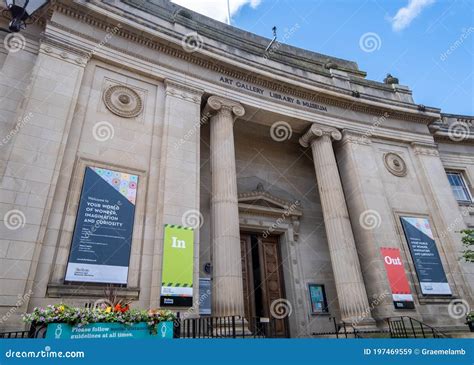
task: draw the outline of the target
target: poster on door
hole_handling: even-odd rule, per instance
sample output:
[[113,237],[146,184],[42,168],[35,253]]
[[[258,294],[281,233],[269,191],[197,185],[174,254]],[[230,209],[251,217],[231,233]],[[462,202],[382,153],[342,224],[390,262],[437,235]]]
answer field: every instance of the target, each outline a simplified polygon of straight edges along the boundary
[[191,307],[193,294],[194,242],[194,232],[192,228],[175,225],[166,224],[164,228],[163,260],[162,271],[162,283],[160,301],[160,306],[185,307]]
[[414,302],[403,263],[401,259],[400,250],[397,248],[382,247],[380,250],[383,258],[385,267],[391,290],[393,302],[396,309],[414,309]]
[[405,216],[400,218],[410,251],[414,263],[420,286],[423,295],[452,295],[442,264],[433,235],[428,218],[412,217]]
[[75,282],[85,282],[119,284],[127,284],[134,220],[136,195],[138,184],[138,176],[103,168],[91,167],[86,167],[69,257],[64,281]]

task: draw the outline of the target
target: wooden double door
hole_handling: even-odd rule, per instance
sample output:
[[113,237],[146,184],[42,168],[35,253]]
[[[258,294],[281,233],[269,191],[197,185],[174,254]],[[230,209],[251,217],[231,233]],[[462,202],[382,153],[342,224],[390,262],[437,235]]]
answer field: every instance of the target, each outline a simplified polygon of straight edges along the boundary
[[274,318],[271,313],[272,303],[276,304],[280,301],[285,298],[284,284],[283,280],[281,255],[279,241],[279,237],[273,235],[265,237],[261,234],[253,233],[241,232],[241,249],[245,316],[249,321],[252,331],[256,318],[269,318],[271,321],[272,331],[275,336],[280,337],[288,337],[288,329],[287,318]]

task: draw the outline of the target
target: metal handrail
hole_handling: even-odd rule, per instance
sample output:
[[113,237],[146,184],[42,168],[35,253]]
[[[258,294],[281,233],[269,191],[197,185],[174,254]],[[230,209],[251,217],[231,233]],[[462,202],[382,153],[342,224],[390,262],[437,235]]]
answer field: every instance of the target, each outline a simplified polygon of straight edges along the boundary
[[0,332],[0,338],[7,339],[30,338],[29,337],[29,331],[9,331],[5,332]]
[[[406,321],[407,320],[409,321],[411,329],[411,333],[413,334],[413,338],[417,338],[417,333],[415,329],[414,323],[418,325],[421,331],[423,338],[427,338],[427,334],[425,332],[425,328],[429,329],[432,335],[432,338],[448,338],[449,336],[436,328],[431,326],[412,317],[408,316],[402,316],[398,317],[390,317],[386,319],[390,331],[391,337],[405,338],[409,338],[409,334],[407,330]],[[401,332],[404,336],[400,336]]]
[[[351,324],[341,321],[341,324],[344,330],[345,339],[346,338],[348,338],[348,335],[354,335],[354,338],[362,338],[359,333],[359,332],[356,327],[355,327]],[[352,332],[348,332],[347,329],[347,327],[352,328]]]

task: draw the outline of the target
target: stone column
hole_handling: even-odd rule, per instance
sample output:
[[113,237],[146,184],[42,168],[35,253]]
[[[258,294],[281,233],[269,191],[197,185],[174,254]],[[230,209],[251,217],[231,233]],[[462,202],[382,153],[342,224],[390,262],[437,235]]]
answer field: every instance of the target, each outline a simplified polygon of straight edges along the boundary
[[204,111],[205,115],[210,117],[210,140],[212,187],[211,213],[213,278],[212,291],[212,315],[219,316],[244,315],[243,291],[240,240],[237,189],[236,168],[234,144],[233,125],[236,118],[244,115],[245,111],[241,104],[216,96],[211,96],[208,100]]
[[376,324],[371,316],[366,292],[345,199],[331,140],[339,140],[343,137],[337,129],[317,124],[313,124],[310,128],[300,139],[300,144],[304,147],[311,146],[319,192],[323,213],[326,232],[342,320],[359,327]]
[[[338,167],[344,190],[349,214],[351,218],[353,232],[359,256],[369,303],[373,303],[372,315],[375,320],[401,315],[394,306],[387,274],[380,250],[383,247],[400,248],[400,241],[390,202],[392,198],[390,193],[385,190],[379,164],[383,158],[383,154],[373,146],[369,136],[355,131],[344,129],[342,142],[338,144]],[[415,312],[404,312],[411,316]]]

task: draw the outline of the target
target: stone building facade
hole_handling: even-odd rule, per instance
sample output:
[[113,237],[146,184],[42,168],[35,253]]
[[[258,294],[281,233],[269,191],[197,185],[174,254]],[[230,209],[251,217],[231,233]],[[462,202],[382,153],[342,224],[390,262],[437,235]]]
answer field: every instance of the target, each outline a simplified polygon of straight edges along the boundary
[[[18,35],[21,49],[0,48],[0,213],[0,330],[21,329],[21,314],[35,307],[60,302],[81,306],[103,297],[104,284],[67,281],[66,273],[87,166],[138,176],[127,283],[117,287],[120,295],[132,299],[134,308],[148,308],[161,306],[164,224],[194,227],[193,308],[171,308],[197,317],[203,299],[197,284],[200,278],[212,278],[212,316],[241,315],[278,318],[283,309],[280,334],[298,338],[331,329],[331,316],[358,327],[383,328],[387,317],[409,316],[444,330],[462,330],[465,320],[452,313],[456,306],[473,306],[474,266],[462,260],[461,230],[474,225],[474,204],[472,199],[474,176],[474,142],[473,117],[440,113],[440,109],[415,104],[410,89],[391,77],[382,82],[368,80],[355,63],[277,43],[266,53],[269,40],[226,25],[163,0],[83,1],[55,1],[37,22]],[[418,218],[429,224],[440,265],[450,293],[427,295],[401,217]],[[414,308],[396,308],[382,248],[398,251],[409,286]]]

